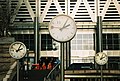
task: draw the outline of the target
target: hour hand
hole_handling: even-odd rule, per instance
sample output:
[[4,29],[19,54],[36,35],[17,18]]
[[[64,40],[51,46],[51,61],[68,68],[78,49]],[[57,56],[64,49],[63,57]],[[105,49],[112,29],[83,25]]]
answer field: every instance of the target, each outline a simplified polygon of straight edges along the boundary
[[24,48],[20,48],[19,51],[23,49]]
[[51,26],[51,29],[56,28],[61,28],[56,26]]
[[69,26],[71,25],[69,24],[59,29],[61,30],[68,27]]
[[17,50],[15,51],[17,52],[23,49],[24,48],[21,48]]

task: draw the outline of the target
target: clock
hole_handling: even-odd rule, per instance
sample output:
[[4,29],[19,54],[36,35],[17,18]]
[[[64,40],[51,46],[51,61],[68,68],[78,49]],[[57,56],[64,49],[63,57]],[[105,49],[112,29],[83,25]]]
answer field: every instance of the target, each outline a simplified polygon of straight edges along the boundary
[[107,63],[108,59],[108,57],[106,53],[100,52],[96,54],[95,55],[95,60],[98,65],[103,65]]
[[70,16],[62,14],[60,15],[59,15],[53,18],[49,24],[49,25],[48,29],[50,34],[52,38],[59,42],[66,42],[70,40],[75,36],[76,32],[77,29],[76,24],[74,20],[74,18],[73,20]]
[[24,57],[26,53],[26,46],[21,42],[15,42],[11,44],[9,48],[9,52],[12,57],[16,59],[20,59]]

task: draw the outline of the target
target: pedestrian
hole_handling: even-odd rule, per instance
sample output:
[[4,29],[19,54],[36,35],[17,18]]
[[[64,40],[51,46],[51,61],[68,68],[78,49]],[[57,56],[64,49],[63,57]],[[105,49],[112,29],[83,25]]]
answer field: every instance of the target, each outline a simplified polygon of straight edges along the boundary
[[23,67],[24,71],[24,79],[28,79],[28,66],[27,68],[28,64],[27,66],[27,61],[24,61],[24,69]]

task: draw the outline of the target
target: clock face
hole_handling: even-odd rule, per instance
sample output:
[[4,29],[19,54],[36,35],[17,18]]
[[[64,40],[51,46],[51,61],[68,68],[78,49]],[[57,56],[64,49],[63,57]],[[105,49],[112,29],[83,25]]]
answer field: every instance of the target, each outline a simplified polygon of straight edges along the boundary
[[54,17],[49,24],[49,32],[53,39],[55,39],[57,41],[61,42],[65,42],[70,40],[75,36],[76,32],[77,29],[76,24],[72,18],[70,16],[66,15],[59,15],[55,17]]
[[107,54],[103,53],[104,52],[100,52],[95,55],[95,60],[97,64],[102,65],[106,64],[108,60],[108,58]]
[[9,52],[12,57],[16,59],[20,59],[24,57],[26,53],[26,46],[21,42],[15,42],[11,44],[9,48]]

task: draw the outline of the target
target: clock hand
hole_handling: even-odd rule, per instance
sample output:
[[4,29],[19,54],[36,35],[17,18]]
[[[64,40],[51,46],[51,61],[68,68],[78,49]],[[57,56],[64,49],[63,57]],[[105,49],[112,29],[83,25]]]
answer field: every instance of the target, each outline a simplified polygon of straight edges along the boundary
[[15,51],[17,52],[23,49],[23,48],[19,49]]
[[69,24],[65,26],[65,28],[71,25]]
[[51,29],[55,28],[59,28],[61,27],[56,27],[52,26]]
[[61,29],[60,27],[60,30],[62,30],[68,26],[65,26],[68,20],[68,18]]
[[16,51],[17,53],[19,51],[22,44],[20,44],[20,45]]
[[103,56],[99,59],[101,60],[106,57],[102,55]]
[[22,47],[20,50],[19,48],[19,51],[23,49]]

